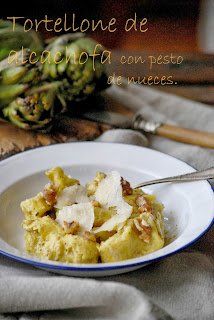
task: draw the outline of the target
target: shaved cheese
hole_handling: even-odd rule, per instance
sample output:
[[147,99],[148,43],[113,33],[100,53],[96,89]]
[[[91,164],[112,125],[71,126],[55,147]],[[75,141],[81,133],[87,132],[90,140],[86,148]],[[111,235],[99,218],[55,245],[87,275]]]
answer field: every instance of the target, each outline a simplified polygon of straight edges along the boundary
[[122,223],[126,222],[130,215],[121,214],[117,214],[111,218],[104,223],[103,224],[102,226],[95,230],[92,231],[95,233],[97,233],[103,231],[112,231],[114,228]]
[[67,187],[62,190],[58,195],[56,199],[57,201],[55,208],[61,209],[63,207],[71,205],[75,203],[86,203],[90,201],[87,195],[88,192],[86,188],[80,185],[72,185],[74,186]]
[[90,203],[82,203],[78,204],[74,204],[71,206],[66,206],[59,210],[55,221],[57,222],[63,227],[65,221],[69,223],[73,222],[74,221],[79,223],[80,227],[80,232],[87,231],[91,231],[92,228],[94,223],[94,208],[92,204]]
[[101,180],[101,181],[98,185],[97,189],[95,193],[95,199],[105,208],[113,207],[118,205],[121,201],[125,201],[122,198],[122,187],[120,181],[121,178],[119,173],[115,171],[114,171],[109,175],[107,175],[105,179]]
[[119,173],[114,171],[100,182],[95,193],[95,199],[106,209],[110,207],[116,207],[117,214],[104,223],[102,226],[94,231],[96,233],[102,231],[110,231],[114,229],[117,225],[126,221],[130,216],[132,212],[133,208],[124,201],[122,194],[121,177]]

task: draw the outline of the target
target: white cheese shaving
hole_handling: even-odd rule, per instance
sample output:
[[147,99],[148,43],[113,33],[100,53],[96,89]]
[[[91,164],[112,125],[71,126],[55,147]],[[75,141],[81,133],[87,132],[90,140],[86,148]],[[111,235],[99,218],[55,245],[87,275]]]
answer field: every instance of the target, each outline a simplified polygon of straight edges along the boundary
[[72,185],[74,186],[67,187],[62,190],[58,195],[56,199],[57,201],[55,208],[61,209],[63,207],[71,205],[75,203],[86,203],[90,201],[90,200],[87,195],[88,192],[86,188],[80,185]]
[[84,203],[74,204],[71,206],[66,206],[59,210],[55,221],[57,222],[63,227],[65,221],[69,223],[74,221],[79,223],[80,227],[80,232],[87,231],[91,231],[92,228],[94,223],[94,209],[93,205],[89,202],[88,203]]
[[118,225],[124,222],[128,219],[130,215],[117,214],[111,218],[104,223],[103,224],[102,226],[95,230],[94,229],[94,233],[97,233],[103,231],[111,231]]
[[122,196],[121,176],[118,172],[114,171],[100,182],[95,193],[95,199],[105,208],[116,207],[117,214],[104,223],[102,226],[94,231],[96,233],[102,231],[109,231],[113,230],[115,226],[126,221],[130,216],[132,212],[133,208],[125,202]]

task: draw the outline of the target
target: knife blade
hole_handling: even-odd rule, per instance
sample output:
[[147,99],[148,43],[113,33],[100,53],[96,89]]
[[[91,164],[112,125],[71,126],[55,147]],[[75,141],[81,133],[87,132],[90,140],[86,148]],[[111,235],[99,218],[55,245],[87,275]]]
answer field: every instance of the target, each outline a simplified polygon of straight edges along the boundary
[[90,111],[86,112],[80,113],[82,114],[80,115],[87,119],[97,122],[105,123],[113,126],[125,129],[126,128],[133,128],[133,118],[122,115],[117,113],[106,111]]
[[165,124],[159,122],[149,121],[145,120],[140,114],[132,118],[124,115],[113,112],[107,111],[88,111],[83,113],[80,115],[84,118],[97,122],[105,123],[116,127],[123,128],[123,129],[128,128],[141,131],[148,133],[159,135],[173,140],[185,143],[199,146],[209,148],[214,148],[214,133],[204,132],[186,128]]

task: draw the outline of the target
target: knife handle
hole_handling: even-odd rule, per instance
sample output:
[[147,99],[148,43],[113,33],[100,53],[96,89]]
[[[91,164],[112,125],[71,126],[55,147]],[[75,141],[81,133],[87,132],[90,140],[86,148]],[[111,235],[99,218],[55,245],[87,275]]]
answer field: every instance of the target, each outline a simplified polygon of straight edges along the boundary
[[214,133],[211,133],[199,131],[171,125],[161,123],[152,121],[146,121],[139,113],[133,120],[133,125],[134,129],[138,130],[142,130],[145,132],[154,134],[165,137],[170,139],[189,144],[196,145],[203,147],[210,148],[214,148]]
[[166,124],[162,124],[159,128],[156,129],[156,134],[164,137],[178,141],[189,144],[196,145],[203,147],[210,148],[214,148],[214,133],[211,133],[194,130],[175,126],[170,125]]

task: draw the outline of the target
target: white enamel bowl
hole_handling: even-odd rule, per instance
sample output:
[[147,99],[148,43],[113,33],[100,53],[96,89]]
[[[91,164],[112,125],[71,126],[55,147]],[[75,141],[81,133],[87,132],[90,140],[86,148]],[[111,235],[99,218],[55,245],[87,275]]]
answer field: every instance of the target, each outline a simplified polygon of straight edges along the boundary
[[60,144],[39,148],[21,153],[0,162],[0,253],[12,259],[18,260],[34,266],[58,273],[73,276],[104,276],[124,273],[141,267],[147,264],[175,253],[189,245],[199,238],[212,225],[214,214],[214,200],[212,186],[206,181],[155,185],[144,188],[145,192],[156,194],[158,201],[162,202],[165,207],[164,211],[166,230],[168,230],[168,237],[172,237],[171,242],[163,248],[153,253],[137,258],[113,263],[93,264],[76,264],[48,261],[24,253],[24,231],[21,226],[23,215],[19,205],[21,201],[37,194],[48,181],[43,172],[55,166],[61,166],[66,173],[80,180],[81,184],[91,181],[98,170],[107,173],[116,170],[133,185],[143,181],[196,171],[192,167],[177,159],[162,153],[142,147],[115,143],[75,142],[74,143]]

